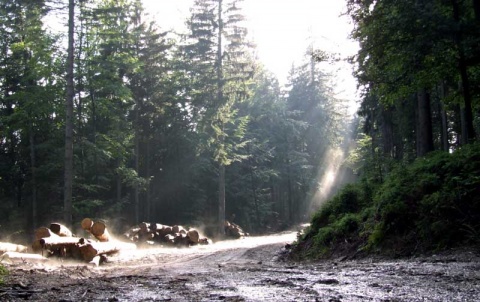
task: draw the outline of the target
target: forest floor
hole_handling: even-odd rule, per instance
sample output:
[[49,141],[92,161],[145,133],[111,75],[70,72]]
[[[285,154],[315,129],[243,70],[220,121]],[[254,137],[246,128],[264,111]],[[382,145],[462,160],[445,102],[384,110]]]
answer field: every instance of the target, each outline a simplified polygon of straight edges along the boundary
[[473,301],[479,301],[480,293],[480,251],[470,250],[450,250],[437,255],[421,256],[405,259],[383,259],[367,258],[352,260],[337,259],[306,263],[279,261],[284,245],[293,241],[296,234],[292,232],[262,237],[253,237],[232,241],[219,242],[211,245],[186,248],[159,248],[138,250],[128,254],[121,254],[98,267],[75,263],[63,262],[31,265],[26,263],[5,265],[10,272],[0,287],[0,301],[179,301]]

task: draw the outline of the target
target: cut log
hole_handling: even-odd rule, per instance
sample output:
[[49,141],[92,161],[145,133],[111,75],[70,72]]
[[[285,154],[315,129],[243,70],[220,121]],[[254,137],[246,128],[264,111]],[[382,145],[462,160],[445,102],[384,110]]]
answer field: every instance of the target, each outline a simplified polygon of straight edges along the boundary
[[59,236],[64,237],[72,237],[73,235],[73,233],[65,226],[61,224],[57,223],[51,223],[50,225],[50,229],[51,231]]
[[151,223],[150,226],[151,231],[157,231],[163,229],[165,226],[161,224],[157,223]]
[[0,243],[0,254],[7,252],[16,252],[23,253],[27,252],[28,248],[27,246],[19,245],[11,243],[1,242]]
[[189,244],[189,239],[188,239],[186,234],[180,233],[176,233],[174,236],[174,244],[175,244],[179,246],[188,246]]
[[89,242],[80,246],[79,248],[82,255],[85,261],[89,262],[93,260],[96,256],[103,255],[109,255],[114,254],[122,250],[131,250],[136,249],[136,245],[132,243],[128,243],[116,241],[111,241],[109,242]]
[[43,238],[52,237],[58,237],[58,235],[54,233],[48,228],[44,227],[41,227],[36,230],[35,231],[35,239],[38,240]]
[[95,237],[96,238],[101,242],[107,242],[111,240],[111,237],[106,227],[105,223],[98,221],[96,222],[94,222],[91,228],[91,232]]
[[178,225],[174,225],[172,229],[173,233],[182,233],[186,234],[186,231],[182,226]]
[[84,218],[81,222],[81,227],[86,231],[90,232],[91,229],[94,223],[92,219],[88,218]]
[[228,222],[230,221],[225,221],[225,234],[229,237],[235,238],[236,239],[241,238],[246,236],[246,234],[242,229],[241,227],[234,223]]
[[72,246],[77,244],[80,242],[80,238],[76,237],[46,237],[48,238],[43,238],[39,240],[40,245],[45,249],[54,249],[61,248],[67,246]]
[[191,243],[196,244],[200,243],[199,242],[200,236],[198,231],[194,229],[190,229],[187,233],[187,236]]
[[73,237],[48,237],[35,241],[32,245],[34,251],[43,255],[45,252],[48,257],[53,256],[61,257],[65,258],[80,259],[82,258],[78,247],[81,241],[82,242],[87,240],[83,238]]
[[198,243],[201,245],[206,245],[211,244],[210,240],[207,238],[200,238]]
[[139,228],[142,230],[139,232],[146,233],[150,232],[150,224],[145,222],[143,222],[139,224]]
[[164,242],[172,244],[174,244],[174,242],[175,236],[171,234],[168,234],[164,236]]
[[16,263],[20,262],[25,263],[36,263],[48,261],[48,259],[42,256],[37,254],[33,254],[14,252],[4,252],[0,257],[0,262],[5,262]]
[[132,241],[138,240],[138,235],[136,239],[135,237],[138,233],[140,230],[140,228],[132,228],[123,234],[124,239],[126,239]]
[[163,238],[164,237],[167,235],[175,233],[173,232],[173,228],[169,226],[163,226],[165,227],[160,230],[158,230],[159,236]]

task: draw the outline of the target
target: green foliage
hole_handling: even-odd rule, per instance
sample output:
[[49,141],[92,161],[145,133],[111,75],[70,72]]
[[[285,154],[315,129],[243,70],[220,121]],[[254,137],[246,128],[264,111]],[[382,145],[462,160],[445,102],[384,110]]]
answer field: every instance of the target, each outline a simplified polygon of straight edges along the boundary
[[325,254],[327,250],[347,240],[360,242],[364,249],[388,252],[402,253],[451,247],[466,244],[479,244],[478,232],[480,217],[480,143],[461,148],[452,154],[444,152],[436,152],[417,160],[411,165],[397,167],[388,175],[383,183],[374,189],[373,195],[367,192],[368,187],[361,183],[347,186],[327,203],[313,216],[310,227],[304,236],[300,238],[299,246],[306,246],[302,242],[314,239],[311,248],[316,249],[307,253],[311,255]]
[[5,268],[1,263],[0,265],[0,284],[1,286],[4,282],[4,277],[9,273],[7,269],[8,268]]
[[[173,224],[195,222],[209,224],[218,209],[219,166],[225,166],[226,218],[236,214],[236,221],[250,231],[259,232],[279,231],[303,220],[310,206],[309,201],[317,188],[316,176],[323,168],[320,164],[330,147],[338,146],[344,130],[344,103],[333,95],[328,76],[310,54],[302,65],[292,69],[285,92],[281,89],[278,80],[257,62],[246,30],[239,0],[223,0],[223,20],[218,20],[219,0],[196,0],[187,23],[190,32],[182,38],[162,31],[154,22],[145,24],[140,0],[95,0],[76,2],[75,40],[74,156],[73,210],[74,222],[84,217],[114,216],[133,224],[137,219]],[[39,1],[0,1],[0,64],[0,217],[9,228],[33,227],[62,218],[62,212],[65,123],[65,45],[63,36],[48,34],[41,20],[59,19],[66,7],[58,3]],[[358,206],[345,201],[336,211],[352,206],[355,212]],[[346,201],[355,198],[345,195]],[[218,47],[220,36],[223,46]]]

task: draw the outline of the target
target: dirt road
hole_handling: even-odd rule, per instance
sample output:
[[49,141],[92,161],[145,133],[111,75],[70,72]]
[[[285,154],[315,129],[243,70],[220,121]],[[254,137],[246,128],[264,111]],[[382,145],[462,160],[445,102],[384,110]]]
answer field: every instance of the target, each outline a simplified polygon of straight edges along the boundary
[[24,300],[41,301],[480,301],[480,256],[474,251],[452,251],[441,255],[392,261],[367,259],[347,261],[325,261],[314,263],[295,263],[278,261],[278,255],[284,245],[296,239],[294,232],[274,236],[254,237],[228,242],[222,242],[207,246],[179,249],[166,248],[138,250],[134,253],[120,255],[98,268],[72,263],[57,263],[45,265],[34,265],[24,264],[8,266],[10,272],[5,285],[0,286],[0,301],[20,301]]

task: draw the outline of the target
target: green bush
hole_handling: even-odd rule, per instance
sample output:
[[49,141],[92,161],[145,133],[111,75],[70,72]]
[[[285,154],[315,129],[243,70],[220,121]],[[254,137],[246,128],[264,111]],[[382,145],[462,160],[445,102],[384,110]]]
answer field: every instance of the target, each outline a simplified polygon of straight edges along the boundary
[[332,227],[328,226],[320,229],[319,229],[317,233],[314,237],[314,244],[317,248],[320,247],[325,247],[331,244],[334,240],[337,234],[336,230]]
[[358,214],[354,214],[350,213],[348,214],[347,214],[337,221],[334,225],[337,233],[343,237],[347,237],[352,235],[353,234],[357,234],[359,229],[359,224],[360,219]]
[[[326,203],[313,217],[308,232],[300,241],[299,246],[316,249],[324,253],[326,249],[334,247],[336,243],[347,242],[352,239],[363,241],[363,246],[374,250],[411,250],[418,248],[425,250],[441,249],[466,244],[480,244],[480,143],[463,147],[452,154],[444,152],[434,152],[424,158],[418,159],[412,164],[407,166],[398,166],[389,173],[381,184],[372,186],[366,181],[348,185]],[[313,244],[300,244],[304,241],[313,240]],[[316,255],[316,251],[311,251],[309,255]]]
[[4,278],[7,274],[8,276],[8,271],[4,266],[0,264],[0,284],[1,286],[4,282]]

